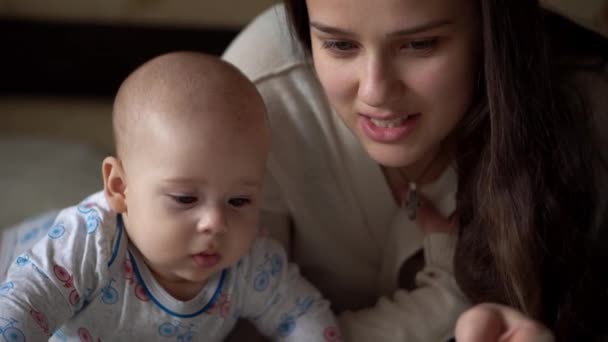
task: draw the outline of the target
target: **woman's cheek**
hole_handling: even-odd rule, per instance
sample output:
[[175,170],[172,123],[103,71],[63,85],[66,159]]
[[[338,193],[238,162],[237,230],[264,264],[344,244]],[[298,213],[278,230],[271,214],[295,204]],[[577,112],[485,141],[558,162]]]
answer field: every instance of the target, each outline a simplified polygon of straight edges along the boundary
[[353,86],[353,75],[355,75],[355,71],[352,66],[345,62],[337,62],[329,60],[329,58],[318,57],[315,61],[315,69],[319,80],[323,88],[331,103],[335,106],[342,102],[348,100],[349,95],[349,91]]

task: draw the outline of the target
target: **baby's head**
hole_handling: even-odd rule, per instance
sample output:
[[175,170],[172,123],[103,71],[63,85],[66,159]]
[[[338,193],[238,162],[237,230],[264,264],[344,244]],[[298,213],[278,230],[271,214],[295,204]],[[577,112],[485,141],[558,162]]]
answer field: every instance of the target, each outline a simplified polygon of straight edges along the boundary
[[180,52],[163,55],[146,63],[133,72],[122,84],[115,99],[113,117],[117,156],[105,158],[103,165],[105,194],[112,208],[122,214],[130,240],[136,246],[159,281],[169,292],[179,297],[188,297],[191,291],[196,292],[209,276],[234,263],[246,252],[257,233],[258,208],[270,138],[263,101],[253,84],[234,67],[214,57],[192,52]]

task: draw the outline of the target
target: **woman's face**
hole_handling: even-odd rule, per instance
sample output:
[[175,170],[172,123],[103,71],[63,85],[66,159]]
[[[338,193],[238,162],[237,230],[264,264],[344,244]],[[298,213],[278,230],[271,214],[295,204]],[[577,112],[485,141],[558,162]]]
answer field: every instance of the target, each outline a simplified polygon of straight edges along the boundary
[[371,157],[382,165],[395,167],[412,166],[431,155],[462,118],[471,105],[478,72],[479,51],[478,16],[475,2],[471,0],[307,0],[310,23],[312,49],[315,69],[332,106],[346,124],[358,138]]

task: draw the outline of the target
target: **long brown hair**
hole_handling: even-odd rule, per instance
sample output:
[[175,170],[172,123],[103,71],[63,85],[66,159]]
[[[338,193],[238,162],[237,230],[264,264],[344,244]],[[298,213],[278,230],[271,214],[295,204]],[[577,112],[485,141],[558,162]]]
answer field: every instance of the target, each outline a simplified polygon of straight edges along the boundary
[[[459,142],[456,160],[459,177],[457,204],[460,227],[455,259],[455,276],[464,293],[474,302],[492,301],[510,305],[543,322],[553,329],[559,340],[567,340],[575,336],[584,336],[592,330],[582,303],[589,304],[581,296],[589,296],[587,281],[591,282],[589,260],[591,249],[587,249],[596,209],[594,158],[598,154],[590,125],[590,118],[583,104],[574,96],[566,96],[561,87],[564,83],[552,62],[557,58],[549,53],[545,16],[537,1],[523,0],[478,0],[483,48],[479,93],[475,104],[455,132]],[[309,52],[311,47],[309,21],[305,0],[285,0],[286,6],[295,36]]]

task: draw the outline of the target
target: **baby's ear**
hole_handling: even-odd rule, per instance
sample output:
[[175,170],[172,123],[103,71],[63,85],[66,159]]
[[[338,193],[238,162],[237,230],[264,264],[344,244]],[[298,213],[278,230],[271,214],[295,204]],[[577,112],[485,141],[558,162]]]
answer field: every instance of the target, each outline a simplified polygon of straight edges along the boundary
[[102,166],[102,170],[104,185],[104,192],[111,209],[118,213],[127,213],[126,194],[126,180],[124,176],[124,172],[121,161],[115,157],[106,157],[103,161]]

